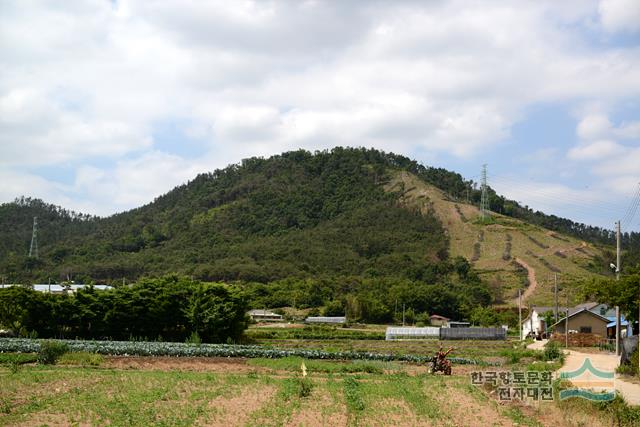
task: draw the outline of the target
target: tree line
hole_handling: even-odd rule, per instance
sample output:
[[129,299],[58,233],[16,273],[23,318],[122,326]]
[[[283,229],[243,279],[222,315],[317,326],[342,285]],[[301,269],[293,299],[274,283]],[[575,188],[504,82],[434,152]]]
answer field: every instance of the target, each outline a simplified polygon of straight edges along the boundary
[[242,291],[234,286],[210,283],[202,283],[173,275],[158,279],[144,279],[133,285],[104,291],[89,287],[81,289],[73,294],[51,294],[38,292],[26,287],[16,286],[0,289],[0,326],[15,331],[18,335],[45,338],[67,338],[127,340],[133,339],[173,341],[184,341],[189,338],[209,342],[222,342],[238,340],[247,325],[246,313],[247,309],[246,300]]

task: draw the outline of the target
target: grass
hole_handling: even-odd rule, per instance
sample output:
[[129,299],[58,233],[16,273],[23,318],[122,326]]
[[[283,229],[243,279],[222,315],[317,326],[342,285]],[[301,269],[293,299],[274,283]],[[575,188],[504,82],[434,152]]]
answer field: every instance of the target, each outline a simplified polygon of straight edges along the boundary
[[268,359],[262,358],[252,359],[247,361],[247,365],[270,368],[276,370],[283,370],[300,372],[302,363],[304,363],[309,373],[370,373],[381,374],[386,370],[397,370],[401,369],[400,364],[391,362],[362,361],[333,362],[317,360],[309,360],[298,357],[288,357],[279,359]]
[[38,356],[34,353],[0,353],[0,365],[22,364],[31,363],[36,363]]
[[59,358],[57,363],[63,365],[69,365],[92,366],[100,366],[104,361],[104,357],[98,354],[85,352],[75,352],[71,353],[66,353]]
[[91,360],[91,355],[75,355],[74,365],[24,365],[19,375],[11,374],[7,366],[0,367],[0,425],[26,424],[156,425],[184,426],[197,424],[236,425],[305,425],[321,419],[327,425],[436,425],[440,426],[510,424],[533,426],[548,425],[547,412],[574,414],[586,413],[591,417],[629,427],[638,420],[640,412],[619,402],[605,405],[571,401],[548,403],[542,411],[511,404],[498,404],[494,397],[482,389],[471,385],[467,375],[446,377],[441,375],[411,374],[401,363],[393,373],[378,371],[345,371],[344,366],[359,364],[330,361],[305,361],[309,374],[305,379],[300,376],[299,358],[272,360],[253,359],[250,364],[260,369],[252,370],[201,372],[196,371],[114,370],[104,363],[97,367],[90,364],[82,365],[82,360]]
[[[104,362],[104,357],[98,354],[85,352],[75,352],[71,353],[66,353],[60,356],[56,361],[58,364],[67,365],[94,366],[99,366]],[[0,353],[0,365],[19,365],[38,362],[38,354],[34,353]]]

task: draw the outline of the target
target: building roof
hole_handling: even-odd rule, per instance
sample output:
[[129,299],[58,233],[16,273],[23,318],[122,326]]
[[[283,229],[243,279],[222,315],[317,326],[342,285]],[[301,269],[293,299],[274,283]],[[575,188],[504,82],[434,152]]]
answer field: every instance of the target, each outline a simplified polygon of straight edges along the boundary
[[433,314],[429,316],[431,318],[429,319],[445,320],[447,321],[451,319],[435,314]]
[[[609,320],[605,317],[593,312],[586,308],[583,308],[579,310],[569,314],[568,318],[574,317],[575,316],[583,312],[593,316],[606,323],[609,323]],[[551,325],[552,327],[560,324],[564,322],[565,322],[566,317],[561,319],[557,322],[555,324]]]
[[253,309],[248,312],[249,315],[253,315],[272,316],[281,316],[281,315],[265,309]]
[[[614,327],[616,326],[616,321],[614,320],[612,321],[611,321],[607,324],[607,328]],[[621,320],[620,325],[620,326],[624,326],[624,327],[628,326],[629,322],[625,320]]]
[[35,291],[44,292],[54,292],[59,293],[63,292],[68,291],[74,292],[80,289],[91,287],[97,290],[104,290],[113,289],[113,287],[106,285],[73,284],[65,285],[63,284],[33,284],[32,287]]
[[[594,302],[587,302],[585,303],[579,304],[573,307],[568,308],[570,316],[586,309],[586,310],[590,311],[600,305],[602,303]],[[555,307],[551,306],[532,306],[528,316],[522,321],[523,324],[529,321],[531,314],[535,311],[540,314],[543,314],[550,311],[555,313]],[[565,314],[567,311],[567,306],[558,306],[558,316]]]

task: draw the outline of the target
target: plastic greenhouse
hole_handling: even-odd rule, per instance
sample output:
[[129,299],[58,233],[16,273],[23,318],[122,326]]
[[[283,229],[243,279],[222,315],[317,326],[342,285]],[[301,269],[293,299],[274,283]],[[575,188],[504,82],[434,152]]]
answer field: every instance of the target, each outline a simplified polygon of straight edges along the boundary
[[415,339],[439,339],[440,335],[440,327],[388,327],[386,331],[386,340]]

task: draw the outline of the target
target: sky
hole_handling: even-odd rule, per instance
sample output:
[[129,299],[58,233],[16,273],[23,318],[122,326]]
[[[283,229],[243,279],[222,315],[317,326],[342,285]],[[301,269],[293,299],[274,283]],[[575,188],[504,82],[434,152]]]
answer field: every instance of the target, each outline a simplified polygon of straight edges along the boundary
[[104,216],[143,205],[199,174],[254,156],[267,156],[301,148],[312,151],[341,146],[371,147],[406,155],[424,164],[456,171],[478,182],[483,164],[487,164],[489,186],[530,207],[608,229],[623,217],[623,231],[640,230],[640,212],[630,215],[640,182],[640,0],[434,1],[119,1],[0,1],[0,202],[9,202],[24,194],[77,211]]

